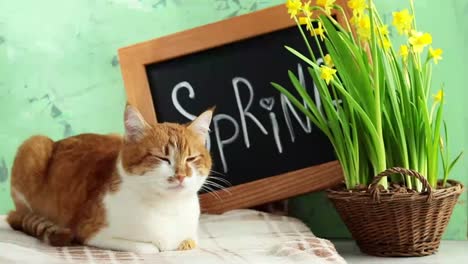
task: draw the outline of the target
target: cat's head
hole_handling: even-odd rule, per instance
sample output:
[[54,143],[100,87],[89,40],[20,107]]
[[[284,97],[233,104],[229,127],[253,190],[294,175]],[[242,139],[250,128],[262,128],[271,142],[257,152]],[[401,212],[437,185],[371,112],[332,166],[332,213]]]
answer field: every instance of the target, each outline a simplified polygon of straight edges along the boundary
[[210,154],[205,145],[213,113],[212,109],[205,111],[193,121],[187,124],[166,123],[148,124],[135,107],[127,105],[124,116],[125,126],[125,132],[124,141],[120,156],[121,165],[120,169],[126,181],[130,183],[143,184],[151,191],[163,195],[195,194],[202,186],[209,175],[212,163]]

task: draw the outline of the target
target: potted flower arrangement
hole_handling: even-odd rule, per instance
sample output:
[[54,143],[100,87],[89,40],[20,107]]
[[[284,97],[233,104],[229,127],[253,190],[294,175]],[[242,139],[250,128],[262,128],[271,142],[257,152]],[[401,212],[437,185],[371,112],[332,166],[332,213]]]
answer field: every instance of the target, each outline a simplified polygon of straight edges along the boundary
[[[442,59],[442,49],[432,48],[432,35],[416,29],[414,3],[410,0],[410,9],[393,12],[393,24],[406,41],[396,50],[389,34],[388,26],[384,24],[372,0],[347,0],[348,12],[333,0],[314,0],[315,4],[298,0],[288,0],[286,5],[291,18],[295,20],[309,50],[309,54],[303,54],[290,47],[285,47],[308,65],[308,71],[318,90],[321,102],[319,108],[291,70],[288,74],[296,92],[289,91],[277,83],[271,84],[282,93],[316,125],[329,139],[343,170],[345,185],[329,190],[328,195],[362,251],[369,254],[381,256],[420,256],[432,254],[437,251],[441,238],[463,186],[459,182],[448,179],[451,170],[462,154],[449,161],[447,125],[442,121],[445,97],[443,89],[431,96],[431,78],[432,66]],[[319,56],[312,52],[311,43],[317,44]],[[332,10],[345,20],[339,23],[332,14]],[[439,162],[442,166],[440,175]]]

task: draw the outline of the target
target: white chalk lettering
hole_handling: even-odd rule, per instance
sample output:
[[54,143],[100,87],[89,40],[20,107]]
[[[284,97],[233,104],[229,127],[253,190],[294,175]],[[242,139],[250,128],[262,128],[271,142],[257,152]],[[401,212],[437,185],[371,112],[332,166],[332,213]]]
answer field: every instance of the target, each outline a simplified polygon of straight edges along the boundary
[[[280,124],[276,114],[281,114],[275,112],[275,97],[266,97],[255,100],[266,112],[260,111],[252,113],[252,107],[255,97],[255,91],[250,82],[246,79],[242,77],[233,77],[232,82],[233,89],[235,96],[236,104],[239,114],[239,118],[222,113],[215,114],[213,117],[213,133],[209,134],[215,138],[207,137],[207,146],[210,150],[212,140],[216,143],[218,155],[221,162],[223,173],[228,173],[230,160],[229,155],[230,151],[236,152],[240,146],[236,147],[233,144],[231,148],[227,146],[239,141],[237,144],[244,144],[246,148],[250,148],[251,144],[249,136],[249,132],[257,129],[275,144],[278,153],[282,154],[284,150],[282,144]],[[280,104],[276,109],[281,108],[289,135],[292,143],[297,139],[294,123],[299,124],[303,131],[308,134],[312,132],[312,125],[310,120],[304,115],[302,115],[285,95],[279,94]],[[188,81],[183,81],[174,85],[171,95],[172,102],[177,112],[189,120],[193,120],[197,117],[188,111],[181,104],[179,100],[183,98],[183,102],[187,100],[186,96],[195,103],[195,99],[196,95],[195,90]],[[319,93],[315,83],[313,83],[314,103],[322,114],[322,106]],[[298,63],[297,68],[298,79],[301,85],[307,90],[303,67]],[[270,121],[271,125],[268,130],[260,121],[259,117],[265,118],[262,122]],[[306,101],[302,100],[304,107],[308,107]],[[324,61],[319,58],[318,63]],[[268,117],[264,116],[268,113]]]
[[273,97],[268,97],[264,98],[261,98],[259,102],[260,106],[270,112],[269,115],[271,122],[272,126],[273,134],[277,148],[280,154],[281,152],[282,154],[282,146],[280,137],[279,132],[279,128],[275,113],[272,111],[275,103],[275,98]]
[[269,115],[272,123],[272,127],[275,141],[279,153],[283,153],[282,148],[281,139],[280,139],[278,122],[277,122],[275,113],[271,111]]
[[[282,106],[283,113],[286,123],[290,136],[292,142],[295,142],[295,138],[294,127],[293,129],[290,113],[292,113],[296,120],[302,128],[306,133],[311,133],[312,129],[311,125],[311,121],[306,116],[304,121],[300,118],[295,108],[289,100],[284,94],[280,94],[281,108]],[[298,75],[300,84],[306,89],[306,86],[302,66],[298,63]],[[307,109],[307,105],[304,99],[303,104]]]
[[[253,101],[254,96],[254,92],[252,87],[248,80],[244,78],[240,77],[235,77],[232,81],[233,86],[235,94],[237,104],[239,111],[244,140],[246,147],[250,149],[250,144],[246,121],[246,117],[250,118],[259,128],[266,136],[268,133],[264,126],[261,123],[249,110]],[[242,104],[240,95],[239,90],[239,83],[243,83],[245,87],[247,87],[249,94],[248,93],[249,98],[245,108]]]
[[[320,95],[315,83],[314,81],[313,84],[313,89],[314,93],[315,103],[319,112],[319,113],[323,115],[322,111]],[[317,58],[317,63],[319,66],[322,62],[323,64],[323,58],[319,58],[318,60]]]
[[[238,137],[239,135],[239,126],[235,119],[228,115],[224,114],[216,114],[213,119],[215,135],[219,153],[223,168],[224,173],[228,173],[228,167],[224,153],[224,149],[223,149],[225,145],[233,143]],[[226,139],[221,139],[220,131],[219,127],[219,123],[221,120],[225,120],[229,121],[233,124],[234,128],[234,132],[232,136]]]
[[[181,106],[177,98],[177,94],[180,89],[184,88],[188,90],[189,92],[189,98],[194,100],[195,96],[195,92],[193,88],[190,84],[190,83],[186,81],[183,81],[174,86],[171,95],[172,102],[177,111],[182,115],[191,121],[195,119],[197,117],[196,116],[189,113]],[[209,135],[207,135],[206,141],[206,145],[209,150],[210,150],[211,146],[211,141]]]
[[195,93],[193,87],[186,81],[185,81],[178,83],[173,89],[171,95],[172,101],[174,106],[178,111],[182,115],[190,120],[195,120],[196,116],[189,113],[181,106],[177,98],[177,94],[180,89],[184,88],[188,90],[189,92],[189,96],[190,100],[195,98]]

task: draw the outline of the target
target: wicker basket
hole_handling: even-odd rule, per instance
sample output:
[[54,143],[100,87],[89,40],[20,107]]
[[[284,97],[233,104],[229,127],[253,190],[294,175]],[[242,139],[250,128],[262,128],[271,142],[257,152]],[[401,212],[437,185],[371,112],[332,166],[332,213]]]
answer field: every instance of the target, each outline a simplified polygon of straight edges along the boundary
[[[344,189],[340,190],[334,189],[328,191],[328,197],[332,202],[354,238],[362,252],[370,255],[381,256],[424,256],[434,254],[438,249],[442,235],[448,223],[454,207],[460,194],[463,190],[463,185],[455,181],[449,181],[450,187],[438,189],[433,189],[424,177],[415,171],[399,168],[391,168],[376,176],[366,192],[352,192]],[[378,182],[383,177],[397,173],[412,176],[420,180],[423,188],[421,193],[393,193],[380,191]]]

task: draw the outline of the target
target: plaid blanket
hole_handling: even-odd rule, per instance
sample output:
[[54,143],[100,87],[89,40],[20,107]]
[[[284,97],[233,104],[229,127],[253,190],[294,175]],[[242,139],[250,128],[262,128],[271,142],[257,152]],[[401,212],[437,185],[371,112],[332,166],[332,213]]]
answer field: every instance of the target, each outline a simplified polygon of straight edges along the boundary
[[290,217],[274,215],[252,210],[234,210],[221,215],[202,215],[200,222],[200,235],[199,248],[191,251],[180,251],[166,252],[150,255],[139,255],[128,252],[120,252],[81,246],[65,247],[50,247],[33,238],[16,231],[11,230],[5,221],[5,216],[0,216],[0,263],[32,263],[36,264],[45,263],[51,264],[60,263],[86,263],[101,264],[108,263],[112,264],[131,263],[161,263],[165,264],[178,263],[202,264],[221,263],[266,263],[270,264],[279,263],[346,263],[343,258],[339,255],[330,241],[315,237],[303,223],[296,219]]

